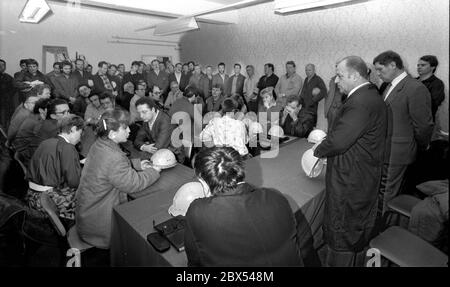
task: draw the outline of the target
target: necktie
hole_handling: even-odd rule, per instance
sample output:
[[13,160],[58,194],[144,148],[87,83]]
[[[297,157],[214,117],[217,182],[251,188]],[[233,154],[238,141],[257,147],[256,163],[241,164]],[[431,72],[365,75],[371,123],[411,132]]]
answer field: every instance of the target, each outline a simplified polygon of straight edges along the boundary
[[384,91],[383,92],[383,100],[386,101],[388,94],[389,91],[392,86],[392,85],[390,82],[386,87]]

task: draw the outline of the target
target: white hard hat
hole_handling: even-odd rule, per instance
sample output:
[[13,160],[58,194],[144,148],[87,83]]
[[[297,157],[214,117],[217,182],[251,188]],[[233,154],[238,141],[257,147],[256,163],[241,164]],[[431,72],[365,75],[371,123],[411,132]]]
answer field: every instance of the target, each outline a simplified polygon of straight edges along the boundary
[[162,168],[167,168],[175,166],[177,163],[175,156],[173,152],[167,149],[159,149],[152,155],[151,160],[153,165]]
[[315,130],[311,131],[308,137],[308,142],[313,143],[317,143],[322,141],[327,135],[323,130],[317,129],[313,129]]
[[301,164],[304,171],[307,176],[312,178],[315,177],[319,176],[323,169],[324,163],[324,161],[314,156],[314,152],[312,149],[308,149],[303,155],[301,160]]
[[281,138],[284,137],[284,132],[282,128],[280,126],[276,125],[271,127],[268,133],[271,136],[277,137]]
[[196,199],[205,197],[205,195],[202,184],[199,182],[188,182],[180,187],[176,193],[173,199],[173,204],[169,208],[168,212],[173,216],[182,215],[184,217],[192,201]]

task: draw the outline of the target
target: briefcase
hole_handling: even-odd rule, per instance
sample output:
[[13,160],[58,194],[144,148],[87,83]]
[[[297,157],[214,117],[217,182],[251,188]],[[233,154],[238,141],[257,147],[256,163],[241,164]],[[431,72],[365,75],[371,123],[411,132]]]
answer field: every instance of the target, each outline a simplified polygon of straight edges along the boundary
[[170,242],[179,252],[184,251],[184,240],[185,220],[184,216],[179,215],[174,217],[159,224],[154,226],[155,231],[156,230]]

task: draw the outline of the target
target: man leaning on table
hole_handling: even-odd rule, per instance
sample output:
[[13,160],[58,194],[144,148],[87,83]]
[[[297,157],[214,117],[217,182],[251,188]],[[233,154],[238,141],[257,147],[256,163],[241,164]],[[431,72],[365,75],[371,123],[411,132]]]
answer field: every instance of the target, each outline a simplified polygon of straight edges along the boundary
[[379,95],[376,87],[367,80],[368,72],[366,64],[359,56],[349,56],[338,62],[336,69],[336,82],[341,90],[347,95],[326,138],[315,148],[314,155],[320,158],[327,158],[325,206],[323,224],[324,240],[327,246],[326,266],[363,266],[365,257],[365,250],[374,230],[377,214],[377,195],[380,184],[387,128],[387,107]]
[[175,153],[178,162],[183,163],[184,159],[184,155],[182,147],[176,148],[171,144],[171,139],[172,133],[176,127],[176,125],[171,124],[171,120],[168,114],[158,108],[155,102],[149,98],[144,97],[137,100],[135,105],[140,117],[144,122],[137,134],[134,143],[135,147],[139,150],[153,154],[160,149],[168,149]]

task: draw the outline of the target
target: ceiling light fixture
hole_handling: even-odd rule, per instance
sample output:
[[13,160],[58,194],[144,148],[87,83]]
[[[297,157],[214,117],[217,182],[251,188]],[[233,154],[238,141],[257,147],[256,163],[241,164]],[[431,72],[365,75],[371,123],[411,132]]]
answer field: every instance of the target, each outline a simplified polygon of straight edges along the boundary
[[322,7],[349,2],[355,0],[275,0],[275,12],[281,14],[289,13],[292,12],[312,9]]
[[51,9],[46,0],[28,0],[23,9],[19,17],[20,22],[31,23],[39,23],[51,10]]
[[199,29],[197,22],[195,18],[195,17],[184,17],[173,20],[172,20],[158,24],[155,28],[153,35],[158,36],[162,36],[181,33],[193,30],[195,30]]

